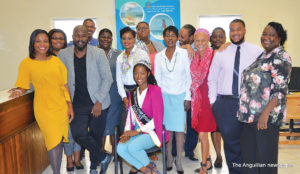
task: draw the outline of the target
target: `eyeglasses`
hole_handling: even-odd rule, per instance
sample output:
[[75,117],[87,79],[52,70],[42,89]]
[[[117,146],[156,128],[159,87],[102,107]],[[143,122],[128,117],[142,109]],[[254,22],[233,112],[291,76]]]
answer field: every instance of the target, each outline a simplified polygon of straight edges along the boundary
[[139,31],[145,31],[149,29],[148,27],[140,27],[136,29]]
[[64,40],[64,38],[62,37],[52,37],[53,40]]

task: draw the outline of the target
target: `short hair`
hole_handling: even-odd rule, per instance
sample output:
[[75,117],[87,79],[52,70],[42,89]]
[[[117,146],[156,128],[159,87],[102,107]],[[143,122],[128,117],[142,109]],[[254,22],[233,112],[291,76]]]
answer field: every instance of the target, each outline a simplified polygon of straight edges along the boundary
[[90,18],[88,18],[84,20],[83,23],[83,24],[88,21],[93,22],[95,24],[94,20]]
[[98,35],[98,39],[100,36],[100,35],[106,32],[110,34],[112,36],[113,36],[112,31],[110,29],[106,28],[105,28],[101,30],[100,31]]
[[79,25],[75,26],[75,28],[73,30],[73,36],[74,34],[74,33],[80,30],[81,30],[87,33],[88,32],[87,28],[83,25]]
[[136,32],[129,27],[125,27],[121,29],[120,31],[120,35],[121,39],[123,35],[124,34],[128,32],[132,34],[135,39],[136,37]]
[[287,32],[280,23],[276,22],[271,22],[266,26],[272,26],[270,27],[274,28],[277,33],[277,34],[280,39],[280,45],[282,45],[282,47],[287,39]]
[[187,24],[182,27],[183,28],[184,28],[188,30],[189,34],[189,36],[195,35],[194,34],[196,30],[194,26],[190,24]]
[[48,34],[49,34],[50,39],[52,39],[53,34],[58,33],[62,33],[64,37],[64,44],[62,48],[63,49],[67,47],[67,39],[66,35],[64,31],[60,29],[54,29],[50,30]]
[[174,26],[171,25],[169,26],[168,27],[164,29],[163,33],[163,37],[165,37],[167,31],[171,32],[171,31],[175,33],[175,34],[178,39],[178,29]]
[[220,30],[224,35],[226,38],[226,33],[224,29],[221,27],[218,27],[214,28],[210,36],[210,42],[212,42],[212,37],[214,32],[218,30]]
[[136,26],[137,29],[138,25],[142,24],[146,24],[149,28],[149,24],[148,23],[144,21],[140,21]]
[[49,43],[49,48],[46,53],[47,56],[50,56],[52,51],[52,47],[50,38],[48,33],[47,32],[47,31],[41,29],[37,29],[33,31],[30,37],[29,46],[29,56],[31,59],[35,59],[35,50],[34,46],[36,38],[37,35],[40,34],[44,34],[48,37]]
[[226,33],[225,30],[221,27],[217,27],[213,29],[212,34],[216,31],[219,30],[221,30],[224,34],[226,37]]
[[241,23],[242,24],[245,29],[245,26],[246,28],[245,23],[242,19],[234,19],[234,20],[230,22],[230,26],[232,23]]

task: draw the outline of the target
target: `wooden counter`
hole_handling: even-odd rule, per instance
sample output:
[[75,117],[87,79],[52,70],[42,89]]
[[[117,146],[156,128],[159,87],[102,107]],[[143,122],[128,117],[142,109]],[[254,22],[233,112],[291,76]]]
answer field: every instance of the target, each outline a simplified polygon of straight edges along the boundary
[[2,91],[0,94],[0,174],[38,174],[42,172],[49,164],[48,155],[45,145],[43,136],[37,124],[34,119],[33,108],[33,93],[29,93],[22,96],[12,100],[10,100],[6,97],[8,96],[7,91]]
[[289,129],[281,129],[280,136],[286,136],[287,138],[287,140],[283,140],[279,141],[279,144],[300,144],[300,140],[295,140],[291,139],[291,137],[296,136],[300,136],[299,129],[300,128],[296,129],[294,127],[294,121],[300,119],[300,92],[294,92],[288,95],[287,96],[287,113],[286,118],[289,123]]

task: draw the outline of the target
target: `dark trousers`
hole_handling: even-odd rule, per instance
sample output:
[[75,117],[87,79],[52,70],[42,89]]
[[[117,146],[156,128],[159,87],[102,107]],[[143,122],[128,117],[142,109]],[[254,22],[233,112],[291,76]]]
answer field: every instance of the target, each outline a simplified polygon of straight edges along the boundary
[[237,116],[237,111],[239,107],[239,99],[237,98],[233,98],[218,96],[217,99],[212,108],[213,114],[214,114],[217,125],[221,133],[223,139],[225,155],[230,174],[240,174],[241,172],[241,166],[240,168],[241,163],[240,142],[241,132],[242,128],[242,124],[238,121]]
[[102,112],[100,116],[96,117],[92,116],[91,112],[93,106],[86,107],[78,106],[74,106],[74,115],[75,113],[74,119],[71,123],[71,129],[74,140],[79,144],[90,152],[90,158],[91,164],[90,169],[97,169],[97,161],[102,161],[105,157],[105,153],[101,151],[102,143],[102,137],[105,129],[106,119],[108,109],[102,110]]
[[[185,142],[184,147],[186,157],[187,156],[193,156],[194,154],[194,149],[196,148],[198,141],[198,136],[197,132],[194,131],[191,127],[191,110],[188,110],[187,115],[186,122],[187,126],[187,130]],[[172,144],[172,155],[175,156],[177,155],[176,146],[176,140],[175,135],[174,133]]]
[[278,164],[278,152],[279,130],[279,126],[277,126],[272,124],[268,124],[268,128],[265,130],[257,130],[257,123],[253,123],[249,124],[245,122],[243,125],[241,139],[242,168],[242,174],[277,174],[277,169],[276,165]]

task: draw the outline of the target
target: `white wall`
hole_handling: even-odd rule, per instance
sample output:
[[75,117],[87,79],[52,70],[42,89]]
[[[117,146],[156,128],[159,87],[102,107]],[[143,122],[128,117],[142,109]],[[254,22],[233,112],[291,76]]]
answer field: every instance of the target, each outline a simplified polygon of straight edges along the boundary
[[[103,27],[109,28],[115,33],[115,19],[114,0],[53,0],[49,1],[43,0],[1,0],[0,5],[0,19],[1,23],[0,32],[0,90],[11,88],[15,82],[17,77],[18,66],[21,60],[28,56],[28,50],[29,36],[34,29],[39,28],[47,30],[51,30],[52,18],[84,18],[93,17],[97,18],[97,32]],[[253,43],[260,45],[260,36],[263,29],[269,21],[279,21],[288,31],[288,39],[286,45],[287,52],[292,56],[294,66],[300,66],[300,53],[296,51],[298,47],[296,41],[300,41],[300,37],[297,31],[300,31],[300,22],[299,24],[300,10],[296,7],[300,7],[300,2],[296,0],[214,0],[207,1],[199,0],[181,0],[181,25],[188,23],[198,26],[198,16],[203,15],[234,14],[241,14],[246,23],[247,32],[246,37],[247,41]]]

